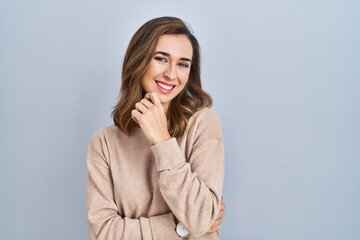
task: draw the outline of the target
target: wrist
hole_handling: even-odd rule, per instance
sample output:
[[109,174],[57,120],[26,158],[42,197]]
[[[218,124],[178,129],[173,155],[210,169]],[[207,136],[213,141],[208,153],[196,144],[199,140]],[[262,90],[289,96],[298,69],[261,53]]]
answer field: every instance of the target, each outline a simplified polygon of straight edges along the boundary
[[171,137],[168,133],[167,136],[164,136],[157,139],[152,140],[150,143],[152,145],[153,145],[163,142],[167,141],[171,139]]

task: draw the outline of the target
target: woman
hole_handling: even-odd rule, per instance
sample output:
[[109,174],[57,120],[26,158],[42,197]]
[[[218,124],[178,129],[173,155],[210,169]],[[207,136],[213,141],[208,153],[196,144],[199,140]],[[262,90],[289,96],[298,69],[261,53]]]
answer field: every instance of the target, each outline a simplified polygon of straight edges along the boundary
[[200,61],[199,44],[182,20],[171,17],[164,17],[151,20],[140,27],[131,40],[124,58],[120,99],[113,112],[114,125],[100,130],[94,136],[88,149],[87,215],[90,239],[178,239],[183,236],[192,239],[219,239],[219,230],[224,210],[221,197],[224,171],[224,154],[220,123],[216,114],[209,109],[212,103],[211,97],[202,90],[200,78]]

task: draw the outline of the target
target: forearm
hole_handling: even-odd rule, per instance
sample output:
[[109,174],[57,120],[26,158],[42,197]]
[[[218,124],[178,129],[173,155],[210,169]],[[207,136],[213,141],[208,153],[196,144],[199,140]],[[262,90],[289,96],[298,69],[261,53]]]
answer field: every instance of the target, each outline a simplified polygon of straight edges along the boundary
[[104,166],[92,160],[88,160],[87,200],[87,220],[90,239],[94,240],[105,239],[103,240],[135,239],[133,240],[142,239],[173,239],[178,236],[175,231],[176,223],[174,215],[170,213],[135,219],[126,217],[121,217],[118,212],[119,212],[118,207],[114,201],[113,194],[112,182],[109,170]]
[[[196,177],[196,174],[191,172],[190,165],[186,163],[183,167],[177,170],[162,173],[159,182],[160,189],[163,196],[169,207],[174,213],[177,218],[188,230],[192,236],[197,237],[201,236],[208,232],[211,226],[215,221],[220,209],[221,201],[221,193],[209,188],[203,181]],[[176,181],[172,181],[172,179],[177,179]]]
[[148,218],[142,217],[138,219],[122,218],[119,215],[115,216],[107,216],[101,219],[95,216],[88,216],[89,236],[91,240],[98,240],[102,239],[107,240],[119,240],[123,239],[144,240],[163,239],[165,240],[170,239],[174,239],[178,237],[175,231],[176,224],[174,215],[171,213],[155,216],[153,216]]
[[195,148],[190,159],[185,160],[184,154],[180,150],[174,138],[173,139],[157,145],[153,147],[155,158],[159,173],[159,185],[162,195],[170,208],[176,217],[189,231],[192,236],[197,237],[207,233],[214,222],[220,209],[223,179],[224,164],[223,153],[223,147],[221,139],[212,139],[205,141],[197,146]]

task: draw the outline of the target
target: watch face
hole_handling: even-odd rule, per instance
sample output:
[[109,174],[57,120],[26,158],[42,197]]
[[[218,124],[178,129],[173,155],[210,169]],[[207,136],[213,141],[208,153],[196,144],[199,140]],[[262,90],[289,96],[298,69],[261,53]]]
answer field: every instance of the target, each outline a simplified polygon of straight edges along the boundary
[[186,228],[180,223],[178,223],[176,227],[176,231],[179,236],[182,237],[188,237],[189,234]]

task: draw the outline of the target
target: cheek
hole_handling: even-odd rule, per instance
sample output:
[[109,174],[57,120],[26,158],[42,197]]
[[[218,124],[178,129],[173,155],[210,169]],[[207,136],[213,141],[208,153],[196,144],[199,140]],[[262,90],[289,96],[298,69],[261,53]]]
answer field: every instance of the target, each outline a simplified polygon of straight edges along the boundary
[[155,77],[162,73],[163,71],[164,73],[164,66],[161,66],[163,65],[157,63],[157,62],[154,61],[156,60],[152,60],[149,64],[148,68],[146,72],[147,77]]
[[189,71],[185,72],[183,72],[180,76],[180,78],[179,78],[182,84],[186,85],[187,81],[188,83],[189,77]]
[[156,70],[155,72],[154,66],[150,65],[146,72],[144,74],[141,79],[141,84],[143,88],[145,88],[151,84],[155,75]]
[[142,89],[146,91],[147,92],[151,90],[150,87],[151,89],[151,80],[150,82],[151,77],[149,77],[148,72],[146,72],[141,79],[141,81],[140,81]]

